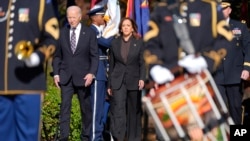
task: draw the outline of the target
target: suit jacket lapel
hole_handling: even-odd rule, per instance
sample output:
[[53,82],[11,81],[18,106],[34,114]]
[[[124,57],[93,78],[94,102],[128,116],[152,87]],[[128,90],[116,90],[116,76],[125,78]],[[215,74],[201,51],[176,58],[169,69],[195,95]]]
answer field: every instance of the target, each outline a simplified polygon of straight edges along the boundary
[[[115,52],[119,53],[119,57],[121,57],[118,59],[123,60],[122,56],[121,53],[121,45],[122,37],[121,36],[117,38],[120,38],[115,41],[118,41],[114,44],[118,46],[113,47],[114,51]],[[125,61],[123,61],[123,62],[124,62]]]
[[83,40],[84,40],[84,36],[82,36],[86,33],[85,32],[83,25],[81,25],[81,27],[80,32],[78,36],[79,36],[77,44],[76,43],[76,48],[75,52],[76,54],[78,50],[80,50],[79,42]]
[[67,26],[66,30],[65,39],[65,40],[68,45],[67,44],[68,47],[68,49],[67,47],[68,51],[72,53],[70,41],[70,26]]

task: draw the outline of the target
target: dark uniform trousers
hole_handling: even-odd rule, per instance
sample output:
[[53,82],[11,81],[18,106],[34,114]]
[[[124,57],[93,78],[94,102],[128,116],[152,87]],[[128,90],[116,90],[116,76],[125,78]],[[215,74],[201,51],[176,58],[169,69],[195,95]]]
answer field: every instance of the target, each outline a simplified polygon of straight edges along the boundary
[[230,115],[236,124],[241,124],[241,120],[242,108],[241,109],[242,104],[241,102],[243,97],[242,88],[238,86],[240,85],[238,84],[232,84],[230,85],[217,85],[218,88],[224,101],[227,105],[229,110]]
[[92,115],[92,124],[93,122],[92,129],[92,140],[95,141],[102,141],[103,139],[102,135],[104,130],[104,119],[105,119],[104,115],[107,115],[104,113],[108,111],[105,111],[105,107],[104,106],[105,104],[106,92],[107,94],[106,89],[107,82],[102,80],[95,80],[93,84],[91,86],[91,102],[93,112]]

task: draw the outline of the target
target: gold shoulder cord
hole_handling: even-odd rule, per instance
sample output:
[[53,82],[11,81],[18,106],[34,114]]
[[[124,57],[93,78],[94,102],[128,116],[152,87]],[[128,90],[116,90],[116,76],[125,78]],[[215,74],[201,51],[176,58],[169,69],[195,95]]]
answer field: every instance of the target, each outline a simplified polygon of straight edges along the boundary
[[[214,62],[213,70],[217,70],[216,69],[219,65],[221,63],[221,59],[226,55],[226,51],[225,49],[221,49],[221,50],[217,52],[213,50],[208,52],[204,52],[203,54],[209,58],[211,58]],[[216,3],[215,1],[207,0],[202,0],[202,1],[210,4],[211,6],[211,13],[212,19],[211,24],[212,34],[213,38],[216,38],[217,36],[217,29],[216,31],[217,23],[217,16],[216,7]]]
[[216,6],[216,2],[215,1],[207,0],[201,0],[208,3],[210,3],[211,7],[211,10],[212,14],[211,12],[212,18],[212,23],[211,24],[212,28],[211,26],[212,30],[212,34],[215,39],[217,36],[216,26],[217,28],[216,24],[217,26],[217,17]]
[[244,66],[246,66],[250,67],[250,63],[248,62],[244,62]]
[[159,33],[159,29],[157,25],[154,21],[149,21],[148,24],[149,27],[151,27],[151,30],[150,30],[145,34],[143,40],[144,38],[145,43],[146,42],[152,38],[157,36]]
[[[56,18],[54,17],[52,17],[52,18],[47,21],[46,20],[45,27],[45,31],[51,34],[54,39],[57,40],[59,37],[59,24]],[[39,50],[40,51],[45,55],[45,61],[47,61],[52,55],[55,51],[55,46],[53,45],[49,45],[48,47],[46,46],[40,47]],[[43,29],[43,21],[42,21],[43,19],[45,7],[45,2],[44,0],[40,0],[40,2],[39,13],[38,18],[39,28],[41,32]]]
[[213,71],[215,71],[221,62],[221,59],[225,57],[227,53],[226,49],[224,48],[219,49],[218,51],[212,50],[208,52],[204,52],[203,55],[206,56],[214,61]]
[[218,35],[218,33],[223,36],[229,41],[231,41],[233,39],[233,35],[231,31],[230,30],[226,30],[225,27],[228,27],[228,25],[226,21],[227,20],[222,20],[218,22],[218,25],[217,22],[217,7],[216,9],[217,4],[216,1],[210,0],[201,0],[203,1],[211,4],[212,18],[212,25],[211,23],[212,29],[212,34],[215,39]]
[[43,26],[42,21],[44,12],[44,8],[45,2],[44,0],[40,0],[39,9],[38,18],[38,22],[40,31],[42,31],[43,27],[42,24]]
[[[233,39],[233,36],[231,31],[227,31],[224,27],[228,26],[225,20],[221,20],[217,25],[217,7],[216,9],[217,4],[216,1],[208,0],[201,0],[204,2],[210,3],[211,7],[212,14],[211,12],[212,18],[212,22],[211,24],[212,34],[214,38],[217,38],[218,34],[218,33],[223,36],[229,41]],[[203,55],[208,57],[214,60],[214,64],[213,69],[215,71],[221,62],[221,59],[225,57],[227,53],[226,49],[224,48],[222,48],[217,51],[213,50],[208,52],[204,52]]]
[[[52,18],[47,21],[46,20],[45,27],[45,31],[49,33],[53,36],[53,38],[57,40],[59,37],[59,25],[58,20],[54,17],[52,17]],[[43,30],[43,19],[45,7],[45,2],[44,0],[40,0],[39,16],[38,17],[39,29],[42,30]]]

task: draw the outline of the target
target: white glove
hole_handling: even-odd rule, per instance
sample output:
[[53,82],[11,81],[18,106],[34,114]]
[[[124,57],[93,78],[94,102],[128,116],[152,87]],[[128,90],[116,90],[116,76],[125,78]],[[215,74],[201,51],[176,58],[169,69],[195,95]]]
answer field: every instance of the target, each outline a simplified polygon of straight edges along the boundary
[[153,79],[156,83],[161,84],[166,83],[166,82],[174,80],[174,76],[170,71],[170,70],[166,68],[159,65],[155,65],[157,66],[152,66],[154,67],[150,70],[150,74]]
[[204,58],[205,57],[200,56],[196,56],[193,54],[191,54],[184,57],[184,58],[178,61],[178,65],[185,68],[189,73],[199,73],[203,70],[207,68],[207,64]]
[[30,56],[30,57],[24,60],[24,61],[26,65],[26,66],[30,67],[34,67],[38,66],[40,62],[40,58],[39,58],[38,54],[33,52]]

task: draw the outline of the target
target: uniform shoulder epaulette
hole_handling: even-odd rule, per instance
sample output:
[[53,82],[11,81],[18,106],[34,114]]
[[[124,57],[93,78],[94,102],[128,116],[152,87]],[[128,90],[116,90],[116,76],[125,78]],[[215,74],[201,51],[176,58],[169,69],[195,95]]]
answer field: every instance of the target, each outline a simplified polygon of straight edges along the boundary
[[250,67],[250,62],[244,62],[244,64],[242,65]]
[[245,20],[241,20],[241,23],[246,24],[246,21]]

